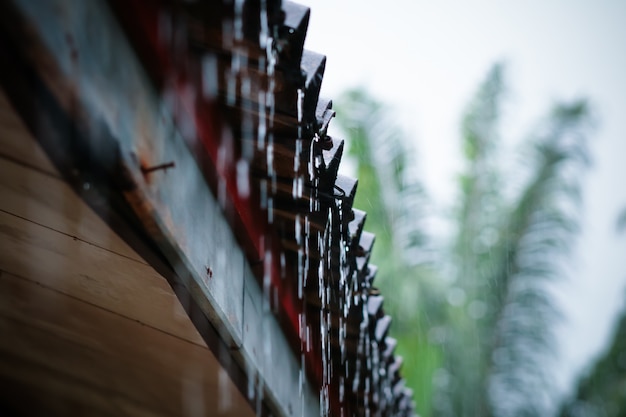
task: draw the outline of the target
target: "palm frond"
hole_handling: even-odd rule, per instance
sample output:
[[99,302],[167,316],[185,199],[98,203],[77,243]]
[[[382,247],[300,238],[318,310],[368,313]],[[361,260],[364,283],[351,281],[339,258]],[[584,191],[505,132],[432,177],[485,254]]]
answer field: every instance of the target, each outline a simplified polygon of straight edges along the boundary
[[623,416],[626,411],[626,359],[624,355],[626,348],[626,310],[622,310],[621,318],[616,326],[612,341],[608,349],[596,362],[580,380],[572,396],[562,403],[558,416],[563,417],[588,417],[599,416],[614,417]]
[[382,233],[392,239],[390,243],[403,258],[402,263],[412,265],[423,263],[428,241],[422,219],[427,201],[425,189],[416,174],[411,168],[415,163],[416,156],[393,117],[389,114],[387,108],[362,89],[353,89],[345,93],[338,102],[338,121],[343,128],[351,132],[350,154],[358,160],[359,178],[372,178],[373,186],[369,186],[367,195],[357,193],[357,207],[361,198],[370,200],[367,208],[369,218],[374,217],[376,222],[382,225]]
[[[587,105],[582,101],[557,106],[535,145],[535,172],[511,211],[509,218],[501,233],[504,237],[497,274],[493,278],[497,290],[492,301],[494,308],[493,324],[495,329],[493,337],[493,351],[508,357],[508,361],[492,360],[490,379],[492,408],[500,415],[545,415],[547,403],[538,408],[529,406],[529,400],[551,390],[550,379],[542,365],[553,347],[551,326],[558,315],[545,291],[545,282],[563,276],[562,262],[571,245],[578,228],[577,213],[571,209],[579,195],[579,174],[588,161],[584,138],[588,120]],[[532,379],[537,380],[532,384],[527,383]]]
[[[416,164],[414,153],[405,140],[403,132],[396,126],[394,119],[383,105],[374,99],[363,88],[347,91],[337,102],[337,120],[347,134],[349,154],[356,160],[359,188],[353,206],[367,211],[366,229],[376,234],[376,242],[371,261],[380,267],[376,282],[386,296],[385,311],[394,317],[394,332],[398,342],[398,352],[410,351],[409,358],[431,357],[432,362],[405,367],[403,374],[417,393],[427,392],[419,384],[432,379],[433,372],[441,366],[441,347],[429,341],[428,334],[432,326],[439,324],[445,319],[437,286],[433,284],[433,274],[427,263],[428,241],[424,226],[424,212],[427,200],[426,193],[413,168]],[[423,402],[418,403],[418,410],[429,415],[431,403],[418,393]]]

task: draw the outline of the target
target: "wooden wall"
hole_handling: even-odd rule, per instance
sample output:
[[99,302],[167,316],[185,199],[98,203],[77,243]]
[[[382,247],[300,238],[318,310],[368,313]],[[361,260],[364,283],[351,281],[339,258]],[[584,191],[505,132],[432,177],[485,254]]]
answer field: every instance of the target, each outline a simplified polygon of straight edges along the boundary
[[245,416],[254,414],[245,397],[239,392],[194,328],[167,282],[113,232],[65,183],[11,107],[4,94],[0,91],[0,415],[33,415],[198,416],[202,415]]

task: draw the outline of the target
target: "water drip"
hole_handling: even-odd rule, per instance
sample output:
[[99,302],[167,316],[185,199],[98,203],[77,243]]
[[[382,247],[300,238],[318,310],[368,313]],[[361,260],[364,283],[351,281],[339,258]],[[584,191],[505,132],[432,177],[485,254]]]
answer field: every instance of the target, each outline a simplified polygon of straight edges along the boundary
[[272,254],[270,250],[266,248],[264,259],[264,264],[263,287],[263,312],[269,312],[270,310],[271,273],[272,263]]
[[250,192],[249,177],[249,165],[247,161],[242,159],[238,161],[236,168],[237,174],[237,188],[239,196],[243,198],[248,198]]
[[204,97],[208,100],[213,100],[217,97],[218,93],[218,62],[216,57],[212,54],[205,54],[202,59],[202,83],[203,93]]

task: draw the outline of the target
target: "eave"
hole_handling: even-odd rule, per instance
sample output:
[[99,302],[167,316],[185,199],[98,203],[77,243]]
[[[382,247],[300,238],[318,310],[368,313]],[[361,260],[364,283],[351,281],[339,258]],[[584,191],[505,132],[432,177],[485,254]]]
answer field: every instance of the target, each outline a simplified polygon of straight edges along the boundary
[[[202,98],[203,55],[208,53],[218,69],[233,64],[232,50],[224,50],[223,39],[214,38],[211,25],[195,27],[189,6],[173,2],[69,2],[58,0],[41,5],[19,0],[2,5],[2,53],[7,64],[0,71],[11,99],[69,184],[168,281],[208,345],[215,344],[216,333],[229,350],[237,373],[242,371],[270,411],[281,416],[303,411],[307,415],[320,415],[318,391],[323,393],[322,407],[338,415],[342,407],[358,415],[365,406],[400,414],[411,412],[409,407],[399,408],[388,402],[374,403],[366,372],[356,375],[356,383],[332,369],[357,369],[374,347],[389,380],[386,388],[399,387],[394,403],[406,402],[391,352],[385,338],[389,321],[380,307],[370,314],[366,311],[373,277],[368,263],[373,237],[362,232],[364,217],[351,209],[357,181],[337,174],[343,143],[325,135],[332,112],[330,103],[318,101],[325,57],[303,51],[309,9],[289,3],[268,2],[268,23],[279,49],[275,76],[250,71],[252,91],[268,93],[271,85],[275,106],[269,114],[258,94],[229,94],[227,81],[218,74],[217,90]],[[173,38],[165,41],[157,35],[162,14],[195,34],[172,56]],[[262,123],[273,136],[270,164],[267,148],[248,143],[242,121],[249,119],[256,133]],[[264,50],[246,35],[237,46],[262,56]],[[243,157],[248,168],[247,186],[239,182],[238,163]],[[355,387],[349,403],[340,396],[340,386]],[[370,328],[366,344],[359,329],[364,320]],[[280,375],[275,370],[275,354],[283,358]],[[302,384],[304,371],[310,383]]]

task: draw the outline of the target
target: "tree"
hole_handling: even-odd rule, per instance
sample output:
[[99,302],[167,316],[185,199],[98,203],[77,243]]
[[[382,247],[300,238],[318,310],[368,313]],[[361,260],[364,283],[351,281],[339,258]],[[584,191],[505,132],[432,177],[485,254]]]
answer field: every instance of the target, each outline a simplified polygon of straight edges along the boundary
[[433,393],[431,383],[434,371],[441,366],[442,355],[440,347],[429,340],[428,333],[431,328],[445,319],[445,311],[439,301],[442,297],[438,293],[441,289],[435,280],[432,268],[423,255],[429,252],[425,233],[420,220],[427,200],[422,183],[409,168],[414,155],[403,136],[384,106],[360,88],[345,92],[338,101],[337,110],[338,122],[348,136],[349,153],[357,162],[358,191],[355,198],[354,206],[367,212],[365,228],[377,235],[371,262],[380,267],[375,283],[385,296],[384,308],[393,317],[392,336],[398,339],[397,353],[405,358],[403,373],[408,385],[414,388],[417,411],[422,415],[430,415]]
[[543,416],[549,408],[553,390],[550,376],[545,365],[555,347],[550,326],[558,315],[544,283],[564,277],[564,266],[575,235],[579,229],[577,209],[581,204],[580,181],[583,168],[587,165],[586,132],[589,125],[588,106],[583,100],[556,105],[533,142],[531,175],[524,188],[509,209],[500,233],[501,241],[491,248],[497,253],[490,304],[493,313],[488,315],[487,326],[493,326],[490,371],[490,403],[495,415],[530,415]]
[[[381,263],[378,283],[386,296],[385,307],[394,314],[398,350],[415,359],[417,371],[405,365],[404,374],[416,393],[429,393],[428,398],[416,398],[421,415],[464,416],[546,415],[549,408],[550,378],[543,366],[552,349],[551,323],[558,316],[546,291],[546,283],[561,276],[569,247],[577,230],[580,174],[587,161],[585,139],[589,121],[589,111],[585,100],[556,105],[552,112],[527,141],[526,164],[511,171],[505,170],[499,138],[500,107],[504,95],[503,66],[495,65],[467,109],[462,125],[464,167],[459,180],[459,203],[454,209],[454,237],[434,263],[411,262],[399,253],[407,248],[427,253],[433,250],[415,209],[426,202],[420,181],[408,168],[406,139],[393,124],[384,107],[362,90],[348,91],[338,103],[338,119],[347,134],[352,154],[357,156],[359,188],[355,205],[368,211],[367,227],[378,235],[372,261]],[[427,358],[426,366],[419,362]]]
[[[616,417],[626,415],[626,308],[623,308],[620,319],[615,327],[613,338],[607,350],[579,380],[573,395],[560,405],[559,417]],[[616,228],[618,232],[623,233],[626,229],[626,207],[617,215]]]
[[597,361],[588,374],[581,378],[578,384],[573,396],[562,404],[559,415],[563,417],[616,417],[623,416],[626,412],[626,312],[623,312],[609,348],[603,356]]

